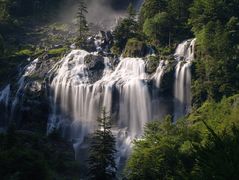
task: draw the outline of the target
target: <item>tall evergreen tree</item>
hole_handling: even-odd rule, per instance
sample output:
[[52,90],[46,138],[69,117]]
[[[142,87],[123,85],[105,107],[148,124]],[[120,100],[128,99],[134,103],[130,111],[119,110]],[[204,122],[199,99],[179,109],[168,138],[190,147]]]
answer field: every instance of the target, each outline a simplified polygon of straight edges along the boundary
[[77,45],[81,47],[83,44],[88,34],[88,29],[89,31],[87,21],[85,15],[86,14],[88,13],[86,4],[84,0],[79,0],[79,2],[77,14],[77,22],[78,30]]
[[138,30],[138,24],[136,18],[137,13],[136,12],[132,4],[131,3],[128,7],[127,12],[127,18],[123,19],[116,27],[113,33],[115,42],[115,47],[120,50],[118,51],[121,53],[125,47],[126,43],[127,43],[128,39],[135,38],[139,37]]
[[134,8],[132,3],[130,3],[127,9],[128,14],[128,18],[132,20],[135,20],[136,14],[137,14],[135,9]]
[[107,115],[105,108],[103,108],[102,111],[101,117],[98,117],[98,129],[93,133],[91,141],[89,160],[88,159],[89,165],[89,172],[88,172],[90,179],[97,180],[108,180],[115,179],[116,175],[115,152],[116,154],[115,143],[115,139],[111,131],[111,117]]

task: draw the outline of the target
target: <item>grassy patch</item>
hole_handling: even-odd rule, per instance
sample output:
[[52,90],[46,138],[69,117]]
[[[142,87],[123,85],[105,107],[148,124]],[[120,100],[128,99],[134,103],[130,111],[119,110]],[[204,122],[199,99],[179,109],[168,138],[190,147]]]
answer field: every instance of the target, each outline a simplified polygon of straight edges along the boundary
[[55,49],[52,49],[48,51],[48,54],[51,55],[61,55],[61,54],[66,52],[67,49],[65,48],[59,48]]
[[33,51],[32,51],[29,49],[22,49],[24,50],[19,50],[21,51],[16,52],[16,55],[20,55],[21,57],[21,55],[32,56],[33,55]]

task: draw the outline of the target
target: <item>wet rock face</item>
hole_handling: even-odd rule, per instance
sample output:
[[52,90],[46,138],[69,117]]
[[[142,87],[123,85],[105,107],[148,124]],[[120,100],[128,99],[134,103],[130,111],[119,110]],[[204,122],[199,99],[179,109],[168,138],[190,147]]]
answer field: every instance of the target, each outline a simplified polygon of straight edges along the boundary
[[[47,77],[48,73],[51,69],[56,63],[56,60],[55,59],[50,57],[48,54],[45,54],[43,55],[38,58],[39,60],[37,64],[36,63],[36,67],[33,74],[30,75],[30,80],[40,80],[42,81]],[[59,59],[61,58],[59,57],[54,57]]]
[[34,82],[29,83],[29,87],[28,87],[30,92],[36,93],[40,93],[38,92],[42,91],[43,86],[41,82],[37,81],[32,81]]
[[113,43],[113,36],[111,32],[112,31],[99,31],[96,35],[89,37],[88,38],[82,48],[88,51],[89,52],[97,52],[107,56],[109,53],[110,55],[110,48],[112,47]]
[[159,57],[154,56],[150,56],[147,60],[146,67],[146,72],[150,74],[154,73],[156,70],[159,64]]
[[103,70],[105,66],[104,63],[104,58],[102,56],[98,56],[91,54],[87,55],[86,55],[84,59],[84,62],[87,66],[89,70],[94,70],[98,71],[99,70]]
[[49,105],[47,93],[46,80],[48,73],[52,67],[56,64],[56,61],[49,57],[45,54],[31,62],[24,67],[20,68],[22,70],[19,75],[21,78],[16,77],[11,85],[9,90],[10,94],[8,99],[7,105],[3,106],[4,104],[0,101],[0,111],[1,109],[0,118],[0,127],[4,127],[8,126],[9,122],[14,121],[18,128],[35,131],[34,130],[45,132],[46,128],[46,124],[48,119]]
[[85,63],[89,71],[89,74],[90,82],[93,83],[100,79],[102,77],[105,66],[104,62],[104,58],[102,56],[92,55],[94,54],[89,54],[87,55],[86,55],[84,59],[84,63]]

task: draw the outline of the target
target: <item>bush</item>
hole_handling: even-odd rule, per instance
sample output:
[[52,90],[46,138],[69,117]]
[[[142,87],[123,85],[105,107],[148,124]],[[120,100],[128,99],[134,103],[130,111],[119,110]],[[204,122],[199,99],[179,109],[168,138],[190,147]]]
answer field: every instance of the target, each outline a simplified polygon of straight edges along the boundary
[[187,117],[173,124],[171,119],[167,117],[162,121],[151,122],[146,126],[144,135],[142,139],[135,141],[133,152],[128,162],[125,173],[129,180],[140,179],[140,180],[153,179],[235,179],[238,175],[239,161],[238,163],[239,144],[238,140],[239,136],[239,120],[238,116],[239,110],[239,95],[228,98],[224,98],[220,103],[211,102],[207,102],[200,108]]
[[147,52],[147,48],[145,43],[142,41],[137,40],[139,39],[133,38],[128,40],[124,51],[123,54],[124,57],[141,57],[145,56]]

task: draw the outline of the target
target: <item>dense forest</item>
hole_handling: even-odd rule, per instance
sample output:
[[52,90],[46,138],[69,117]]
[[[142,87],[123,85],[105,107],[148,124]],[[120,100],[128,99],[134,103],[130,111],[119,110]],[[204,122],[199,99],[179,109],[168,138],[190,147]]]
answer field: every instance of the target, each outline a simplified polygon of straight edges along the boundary
[[[156,70],[160,60],[166,60],[173,66],[173,55],[178,44],[187,39],[196,38],[195,59],[192,63],[191,70],[192,77],[191,88],[191,99],[192,107],[190,112],[176,121],[172,114],[156,119],[145,124],[143,135],[133,141],[132,151],[120,173],[116,173],[117,169],[114,158],[118,150],[114,148],[116,141],[111,130],[111,121],[114,122],[114,114],[110,118],[103,108],[102,116],[98,117],[98,129],[89,137],[91,144],[89,159],[83,161],[74,159],[74,151],[69,144],[60,134],[60,129],[55,129],[50,133],[46,133],[48,108],[44,105],[29,106],[37,109],[34,113],[23,117],[24,120],[20,123],[11,120],[6,131],[0,132],[0,177],[5,180],[10,179],[18,180],[37,179],[125,179],[133,180],[182,179],[237,179],[239,174],[239,32],[239,0],[144,0],[140,10],[135,9],[136,1],[102,1],[104,6],[110,6],[112,11],[124,12],[112,31],[112,39],[106,47],[107,55],[112,58],[126,57],[145,58],[148,54],[148,48],[154,53],[146,59],[151,65],[152,72]],[[38,57],[49,58],[55,63],[70,52],[72,44],[78,48],[93,52],[97,50],[89,42],[89,36],[93,36],[96,31],[101,30],[99,25],[87,21],[91,12],[86,9],[92,1],[87,2],[82,0],[0,0],[0,89],[10,82],[14,82],[17,77],[16,70]],[[170,95],[173,88],[170,84],[174,72],[169,68],[169,73],[165,75],[163,94]],[[75,12],[71,21],[62,18],[62,10],[65,6]],[[34,79],[40,79],[37,75],[33,73]],[[99,51],[100,55],[105,56],[105,52]],[[31,95],[29,99],[33,101],[35,97]],[[0,126],[5,123],[0,121]],[[0,109],[3,109],[1,102]],[[96,66],[100,70],[100,65]],[[36,97],[41,99],[41,95]]]

